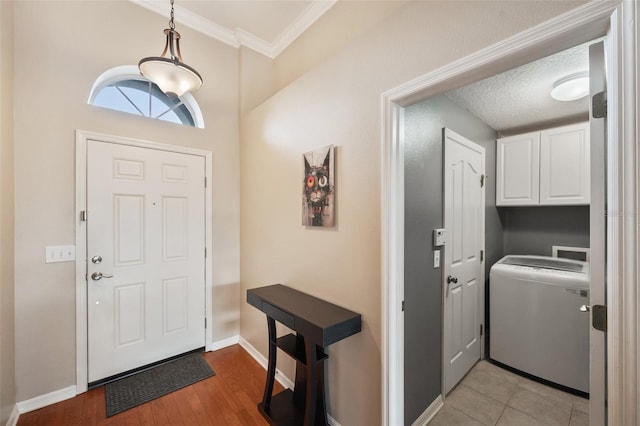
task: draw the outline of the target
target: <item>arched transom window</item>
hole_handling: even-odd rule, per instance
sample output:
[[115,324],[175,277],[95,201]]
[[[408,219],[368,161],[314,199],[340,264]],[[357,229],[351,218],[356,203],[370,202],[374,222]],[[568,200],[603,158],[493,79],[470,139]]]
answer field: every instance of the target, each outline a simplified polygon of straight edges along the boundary
[[179,97],[171,97],[162,92],[158,86],[139,74],[137,66],[126,66],[114,67],[105,72],[96,80],[91,91],[88,103],[94,105],[132,114],[176,123],[190,126],[204,128],[201,111],[195,99],[191,94],[187,93]]

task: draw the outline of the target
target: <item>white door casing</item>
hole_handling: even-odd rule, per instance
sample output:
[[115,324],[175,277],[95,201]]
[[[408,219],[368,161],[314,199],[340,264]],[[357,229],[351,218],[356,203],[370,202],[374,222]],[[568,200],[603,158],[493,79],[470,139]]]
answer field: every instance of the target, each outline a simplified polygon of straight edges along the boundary
[[[76,131],[76,207],[79,213],[76,228],[77,259],[76,266],[77,368],[76,386],[78,394],[87,390],[87,383],[204,346],[208,350],[213,344],[210,329],[212,322],[212,276],[210,255],[205,258],[205,248],[212,245],[211,219],[212,195],[205,182],[211,182],[212,154],[207,151],[80,131]],[[91,274],[97,273],[112,274],[113,278],[92,279]],[[101,264],[91,262],[92,256],[102,256]]]
[[444,224],[446,237],[443,276],[444,310],[443,361],[444,389],[445,395],[457,384],[481,357],[481,343],[480,328],[484,320],[484,274],[481,254],[484,250],[485,189],[484,184],[485,148],[445,128],[444,133]]
[[640,113],[636,105],[639,94],[637,84],[639,50],[637,37],[640,9],[636,3],[615,0],[604,2],[590,2],[461,59],[391,89],[382,95],[382,219],[382,272],[383,323],[382,412],[384,425],[403,424],[403,328],[401,303],[403,291],[403,254],[398,248],[403,247],[404,224],[403,219],[403,160],[402,135],[404,107],[463,85],[530,62],[532,57],[541,57],[607,35],[606,65],[608,81],[607,204],[608,210],[615,213],[606,216],[608,330],[607,335],[607,394],[606,419],[609,424],[637,424],[636,386],[627,385],[633,382],[640,356],[636,346],[637,334],[637,313],[636,284],[638,280],[637,257],[638,248],[636,207],[639,196],[635,183],[639,167],[636,157]]

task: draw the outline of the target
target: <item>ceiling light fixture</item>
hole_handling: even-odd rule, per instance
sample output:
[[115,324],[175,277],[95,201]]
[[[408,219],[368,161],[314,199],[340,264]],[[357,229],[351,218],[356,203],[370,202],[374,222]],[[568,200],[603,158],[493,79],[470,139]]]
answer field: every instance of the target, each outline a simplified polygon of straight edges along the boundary
[[589,93],[589,74],[587,70],[566,76],[555,82],[552,90],[550,94],[553,99],[560,101],[572,101],[580,99],[588,95]]
[[[180,96],[187,92],[196,90],[200,88],[203,82],[199,73],[193,68],[183,63],[179,45],[180,35],[175,29],[174,18],[174,0],[171,0],[171,11],[169,25],[170,28],[164,30],[166,37],[166,43],[162,54],[158,57],[147,57],[140,60],[138,66],[141,74],[154,83],[166,94],[174,96]],[[167,51],[170,53],[170,58],[166,57]]]

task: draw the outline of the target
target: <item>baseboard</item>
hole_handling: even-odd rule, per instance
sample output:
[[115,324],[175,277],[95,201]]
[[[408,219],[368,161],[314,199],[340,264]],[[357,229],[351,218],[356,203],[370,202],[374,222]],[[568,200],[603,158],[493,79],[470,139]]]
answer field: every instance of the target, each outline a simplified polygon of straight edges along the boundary
[[[244,348],[266,371],[267,368],[268,360],[254,347],[247,340],[240,336],[239,341],[240,346]],[[276,369],[276,379],[280,384],[286,388],[290,389],[294,389],[294,382],[285,375],[278,369]],[[337,421],[328,414],[327,413],[327,418],[329,426],[342,426]]]
[[16,426],[19,418],[19,412],[17,406],[15,404],[6,424],[6,426]]
[[421,415],[413,422],[412,426],[426,426],[440,410],[444,405],[442,395],[439,395]]
[[[257,349],[250,344],[247,340],[240,336],[239,339],[239,343],[265,370],[267,369],[268,361]],[[278,369],[276,367],[276,373],[275,378],[280,384],[286,388],[290,389],[294,389],[294,382],[285,375]]]
[[18,413],[22,414],[59,402],[75,397],[77,394],[75,385],[59,390],[24,401],[19,402],[16,404]]
[[205,348],[205,351],[215,351],[239,343],[239,337],[240,336],[236,335],[231,337],[213,342],[210,345]]

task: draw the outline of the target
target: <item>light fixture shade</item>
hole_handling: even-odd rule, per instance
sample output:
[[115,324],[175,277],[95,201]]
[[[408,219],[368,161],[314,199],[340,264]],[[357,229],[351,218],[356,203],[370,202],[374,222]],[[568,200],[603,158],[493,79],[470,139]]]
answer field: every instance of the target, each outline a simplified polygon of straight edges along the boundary
[[165,93],[177,96],[181,96],[186,92],[194,91],[200,88],[202,84],[202,78],[196,70],[186,64],[163,57],[148,57],[140,60],[138,65],[142,75],[156,84]]
[[566,76],[556,82],[550,94],[553,99],[560,101],[572,101],[580,99],[588,95],[589,93],[589,75],[587,71],[584,71]]
[[[170,0],[171,7],[169,27],[164,30],[166,40],[164,49],[160,56],[154,57],[146,57],[139,61],[138,66],[141,74],[154,83],[166,94],[176,96],[180,96],[189,91],[194,91],[200,88],[202,84],[202,79],[199,73],[193,68],[185,64],[183,61],[180,49],[180,33],[175,30],[174,15],[174,0]],[[164,56],[169,52],[169,57]]]

